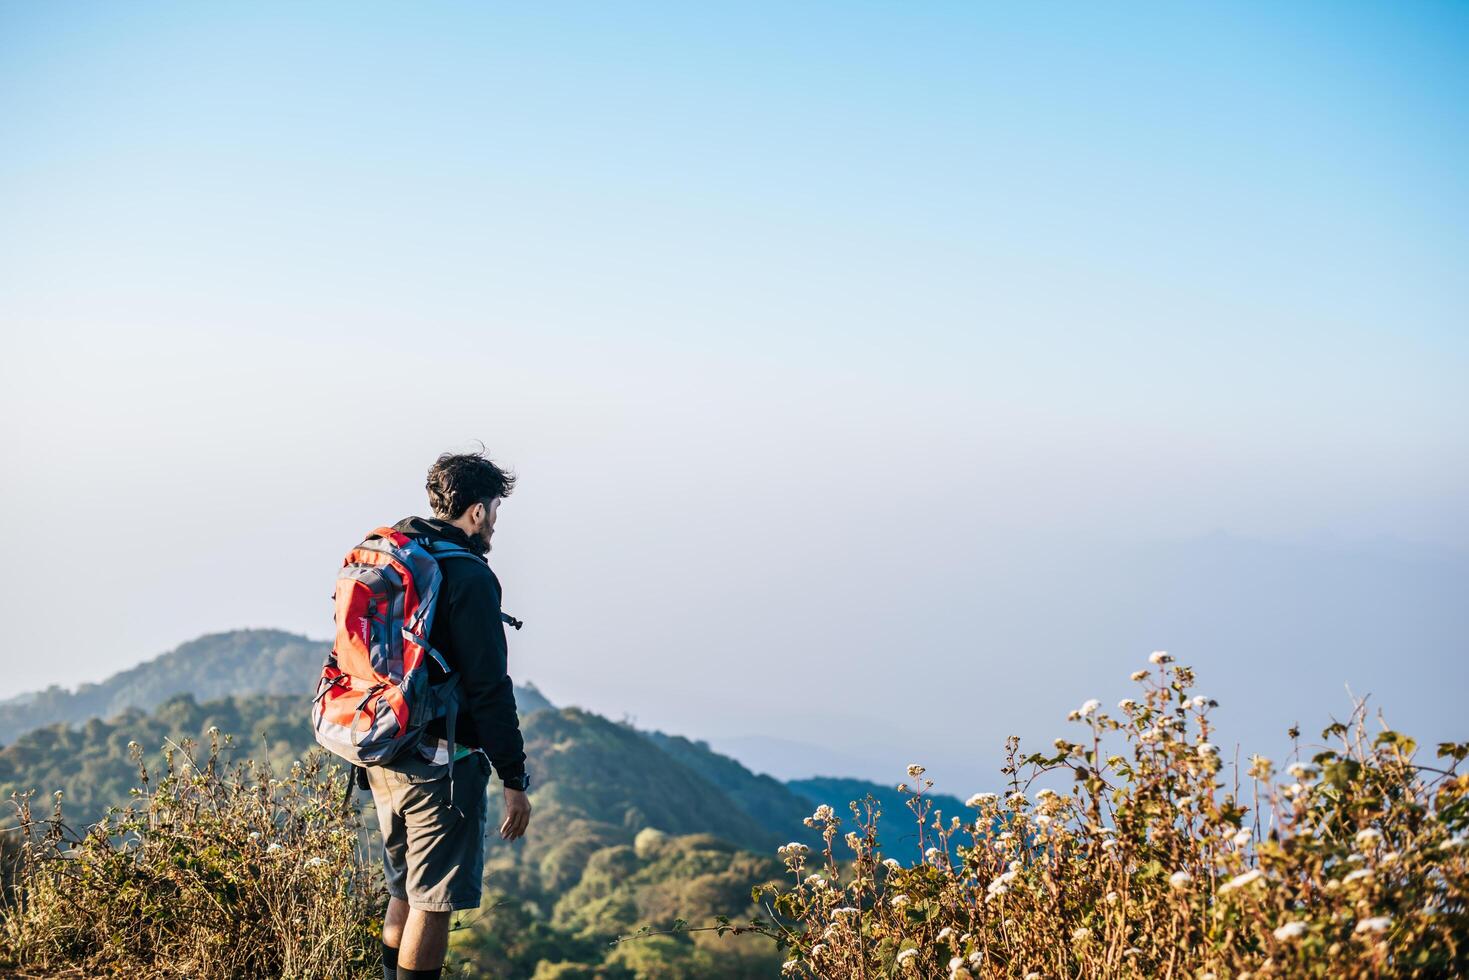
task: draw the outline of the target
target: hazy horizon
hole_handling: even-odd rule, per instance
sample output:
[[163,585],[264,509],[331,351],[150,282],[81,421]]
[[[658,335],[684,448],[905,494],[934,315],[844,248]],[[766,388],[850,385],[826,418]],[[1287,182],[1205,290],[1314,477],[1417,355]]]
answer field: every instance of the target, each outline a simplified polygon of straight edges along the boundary
[[1292,722],[1312,735],[1364,693],[1421,743],[1460,738],[1469,677],[1469,384],[1469,242],[1469,8],[1250,4],[1226,8],[823,4],[501,7],[254,4],[240,7],[154,2],[0,7],[1,316],[8,371],[0,399],[0,502],[16,515],[0,610],[33,640],[9,656],[0,696],[99,679],[205,633],[253,625],[327,637],[339,558],[372,527],[425,511],[423,475],[437,453],[484,444],[522,480],[502,509],[491,560],[525,629],[511,635],[511,674],[564,703],[710,741],[768,738],[812,745],[884,772],[920,760],[947,791],[992,778],[1007,733],[1048,745],[1077,703],[1128,695],[1127,674],[1160,648],[1195,666],[1230,739],[1273,752]]

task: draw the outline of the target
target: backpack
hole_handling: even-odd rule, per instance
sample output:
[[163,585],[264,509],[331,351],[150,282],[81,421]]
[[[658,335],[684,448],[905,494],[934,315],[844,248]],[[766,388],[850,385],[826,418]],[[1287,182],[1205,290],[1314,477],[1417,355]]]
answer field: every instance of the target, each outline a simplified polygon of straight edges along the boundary
[[[444,717],[450,755],[459,705],[458,676],[429,642],[442,578],[439,562],[456,558],[485,559],[460,545],[430,537],[414,538],[388,527],[379,527],[345,557],[335,587],[335,641],[323,667],[312,704],[312,725],[317,742],[346,761],[361,767],[386,765],[417,749],[427,724]],[[431,660],[446,676],[437,683],[430,683]],[[427,762],[439,764],[438,753]]]

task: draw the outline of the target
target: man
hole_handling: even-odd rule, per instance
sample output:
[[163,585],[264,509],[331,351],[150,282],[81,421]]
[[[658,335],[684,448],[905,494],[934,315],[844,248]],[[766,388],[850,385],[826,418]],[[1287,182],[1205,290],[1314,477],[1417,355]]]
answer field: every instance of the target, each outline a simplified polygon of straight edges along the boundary
[[[504,784],[504,820],[499,830],[502,839],[514,841],[524,835],[531,813],[523,747],[507,660],[499,580],[485,563],[464,557],[440,560],[442,583],[429,641],[459,676],[460,708],[451,746],[442,720],[432,723],[424,734],[423,748],[445,762],[452,752],[452,775],[420,756],[366,770],[382,829],[386,885],[390,899],[382,930],[384,980],[440,978],[451,912],[480,906],[491,761]],[[489,552],[500,502],[512,491],[515,478],[481,454],[444,454],[429,469],[427,488],[434,518],[409,517],[393,527],[409,536],[444,538],[483,556]]]

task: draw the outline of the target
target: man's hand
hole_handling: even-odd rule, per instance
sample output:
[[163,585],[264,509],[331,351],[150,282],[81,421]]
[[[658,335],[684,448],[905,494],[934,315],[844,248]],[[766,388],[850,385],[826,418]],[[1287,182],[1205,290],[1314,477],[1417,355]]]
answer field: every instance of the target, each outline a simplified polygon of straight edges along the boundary
[[528,824],[532,808],[525,791],[506,787],[503,791],[505,808],[505,818],[500,828],[500,836],[506,840],[514,840],[523,836]]

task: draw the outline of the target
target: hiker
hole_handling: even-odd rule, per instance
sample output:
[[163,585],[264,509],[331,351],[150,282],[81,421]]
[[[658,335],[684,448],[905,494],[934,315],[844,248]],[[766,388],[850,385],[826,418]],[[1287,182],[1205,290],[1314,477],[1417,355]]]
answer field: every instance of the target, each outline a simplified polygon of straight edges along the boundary
[[511,679],[508,675],[504,621],[520,624],[502,615],[500,581],[486,563],[500,502],[511,493],[516,478],[481,454],[443,454],[430,469],[426,485],[434,518],[408,517],[392,528],[412,538],[469,549],[477,558],[439,561],[442,581],[428,641],[458,677],[459,704],[450,746],[444,718],[429,724],[420,743],[435,753],[434,762],[453,764],[433,766],[421,754],[409,753],[404,760],[365,768],[382,829],[386,886],[390,899],[382,929],[382,959],[385,980],[413,980],[440,977],[452,911],[478,908],[481,896],[491,762],[503,783],[504,819],[499,829],[502,840],[515,841],[525,833],[531,813],[524,753]]

